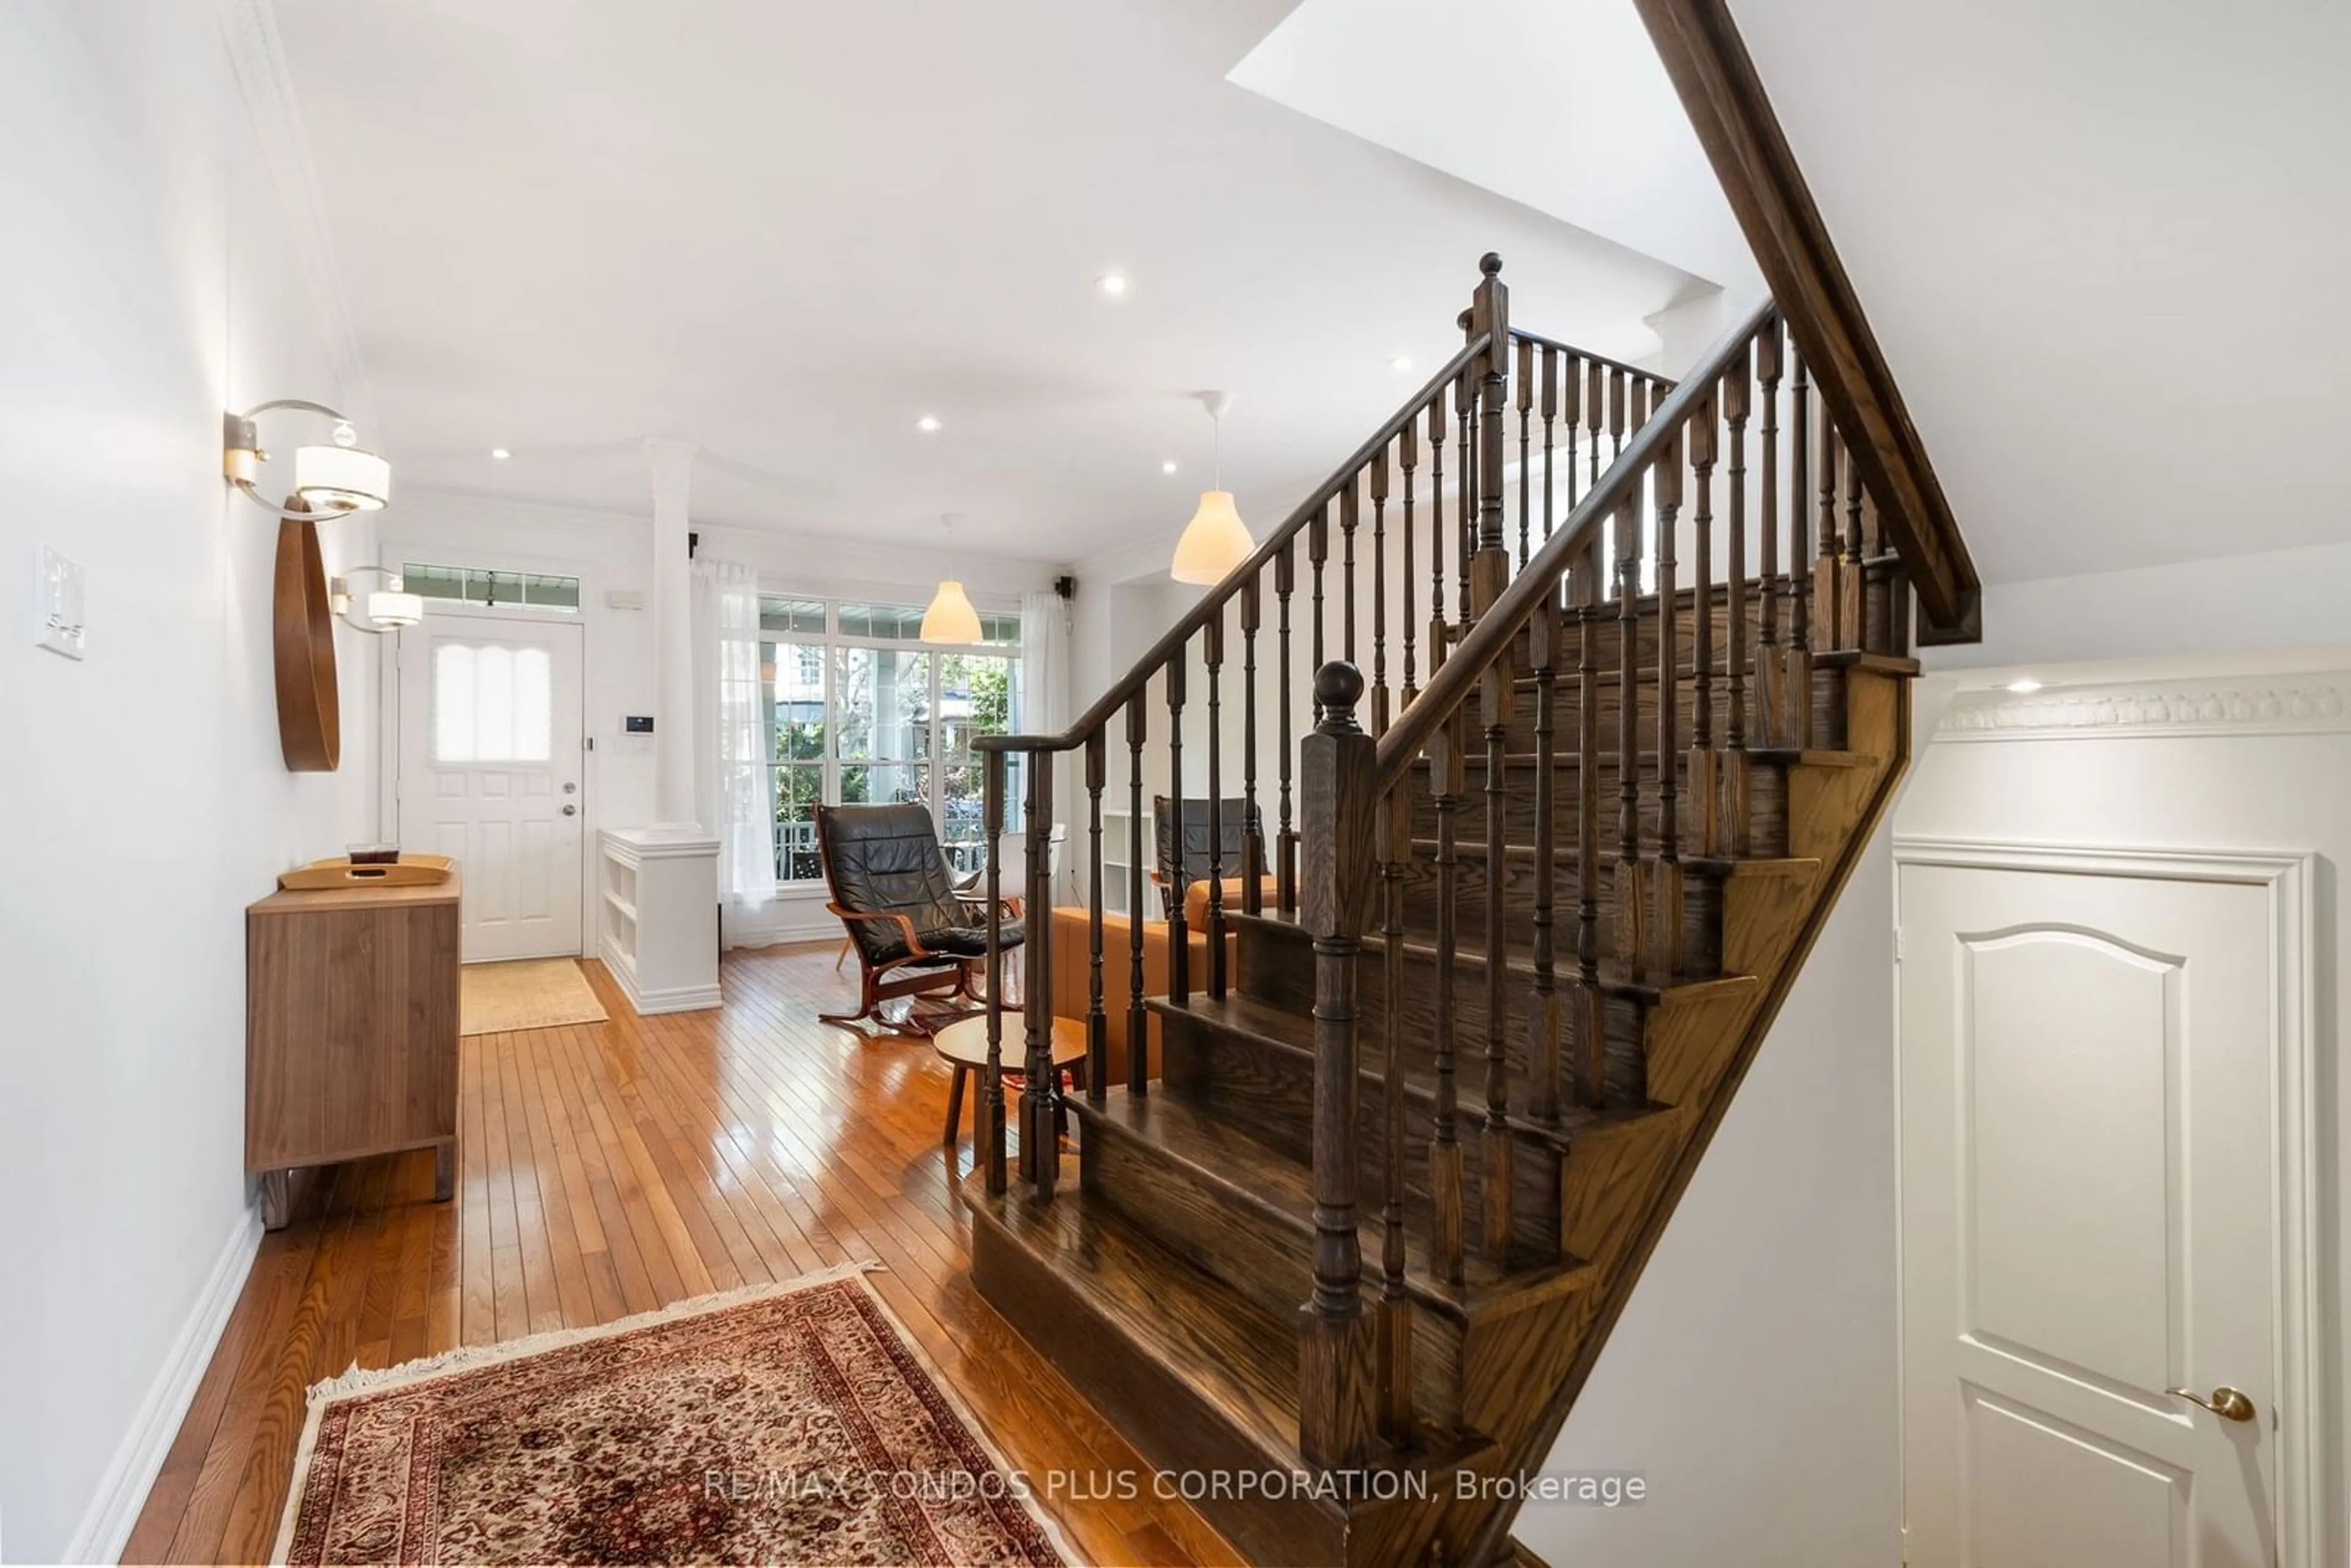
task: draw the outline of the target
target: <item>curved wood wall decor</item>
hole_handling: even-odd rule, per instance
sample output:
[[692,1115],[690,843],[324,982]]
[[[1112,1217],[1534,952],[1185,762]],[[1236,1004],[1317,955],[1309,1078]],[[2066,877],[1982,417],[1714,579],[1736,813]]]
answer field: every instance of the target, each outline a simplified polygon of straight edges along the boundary
[[[276,695],[283,757],[289,772],[335,771],[340,762],[340,711],[333,630],[322,557],[313,520],[307,517],[281,520],[277,540],[273,596],[273,643]],[[287,509],[305,509],[300,497],[287,497]]]

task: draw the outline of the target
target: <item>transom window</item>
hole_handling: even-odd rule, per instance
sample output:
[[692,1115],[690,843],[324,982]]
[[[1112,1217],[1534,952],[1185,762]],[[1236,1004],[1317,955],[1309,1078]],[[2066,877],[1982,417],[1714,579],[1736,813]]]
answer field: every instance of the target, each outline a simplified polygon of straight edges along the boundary
[[486,608],[518,608],[576,612],[580,607],[580,583],[577,577],[541,574],[410,562],[401,568],[406,591],[428,600]]
[[[923,606],[763,595],[760,607],[761,671],[769,721],[765,755],[775,770],[778,881],[806,883],[821,878],[813,820],[816,804],[916,802],[931,810],[950,861],[959,872],[984,865],[983,757],[970,744],[976,737],[1016,729],[1021,706],[1019,615],[981,611],[982,643],[969,647],[935,648],[919,643]],[[1008,828],[1018,825],[1021,791],[1017,758],[1008,772]]]

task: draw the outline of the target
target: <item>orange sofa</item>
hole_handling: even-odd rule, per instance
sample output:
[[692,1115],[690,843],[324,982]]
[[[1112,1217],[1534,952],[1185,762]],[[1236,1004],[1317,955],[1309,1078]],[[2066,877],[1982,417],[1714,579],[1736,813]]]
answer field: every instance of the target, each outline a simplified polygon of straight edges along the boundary
[[[1111,1084],[1127,1082],[1133,927],[1126,915],[1103,914],[1102,988]],[[1052,1007],[1058,1016],[1084,1019],[1091,1009],[1091,960],[1088,910],[1078,906],[1058,906],[1051,912]],[[1169,928],[1163,920],[1145,920],[1143,928],[1145,996],[1165,996],[1169,982]],[[1206,987],[1208,948],[1207,935],[1196,926],[1188,931],[1189,977],[1195,988]],[[1149,1077],[1158,1077],[1159,1019],[1155,1015],[1147,1020]],[[1237,936],[1228,931],[1227,937],[1228,971],[1237,961]]]

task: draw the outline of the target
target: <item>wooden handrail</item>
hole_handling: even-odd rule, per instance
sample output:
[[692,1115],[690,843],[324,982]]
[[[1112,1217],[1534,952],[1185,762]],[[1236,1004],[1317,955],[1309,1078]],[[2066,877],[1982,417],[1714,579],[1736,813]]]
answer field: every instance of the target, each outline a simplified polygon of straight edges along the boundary
[[1547,348],[1559,354],[1573,356],[1588,364],[1595,364],[1656,383],[1669,389],[1677,384],[1674,379],[1643,368],[1562,342],[1536,332],[1511,326],[1508,334],[1513,340],[1530,342],[1539,348]]
[[1725,0],[1635,0],[1640,14],[1829,413],[1845,438],[1925,612],[1921,643],[1980,641],[1980,581],[1951,508]]
[[1224,606],[1295,539],[1322,507],[1360,476],[1364,468],[1409,423],[1423,415],[1429,402],[1467,371],[1489,347],[1489,336],[1482,333],[1473,339],[1306,498],[1245,561],[1232,570],[1134,664],[1130,671],[1067,728],[1056,735],[1014,734],[977,737],[972,742],[974,750],[1035,753],[1073,750],[1106,727],[1118,711],[1211,620],[1220,619]]
[[1533,555],[1378,741],[1377,791],[1384,793],[1395,787],[1438,729],[1468,701],[1481,678],[1573,565],[1596,541],[1604,521],[1629,499],[1667,444],[1775,311],[1772,302],[1766,298],[1732,327],[1645,422],[1593,488],[1580,500],[1558,531]]

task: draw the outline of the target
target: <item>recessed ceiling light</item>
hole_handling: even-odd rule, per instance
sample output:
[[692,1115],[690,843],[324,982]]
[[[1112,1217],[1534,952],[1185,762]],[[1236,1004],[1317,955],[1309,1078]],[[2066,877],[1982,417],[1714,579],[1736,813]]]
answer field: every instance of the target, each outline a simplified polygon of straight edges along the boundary
[[918,418],[916,424],[918,430],[925,434],[937,433],[942,427],[941,421],[935,415],[926,414]]
[[2043,682],[2030,677],[2024,677],[2009,683],[2006,687],[2007,691],[2019,695],[2028,695],[2043,689]]
[[1171,459],[1163,462],[1161,468],[1162,474],[1172,475],[1177,472],[1178,465],[1175,460]]
[[1392,358],[1389,362],[1391,370],[1399,373],[1408,372],[1412,368],[1412,360],[1407,355],[1398,355]]
[[511,453],[508,449],[502,447],[492,448],[490,455],[494,459],[503,461],[510,458]]
[[1114,298],[1122,298],[1127,291],[1129,287],[1128,279],[1122,274],[1113,272],[1102,276],[1097,279],[1097,287],[1103,295]]

